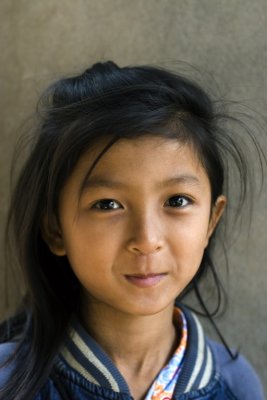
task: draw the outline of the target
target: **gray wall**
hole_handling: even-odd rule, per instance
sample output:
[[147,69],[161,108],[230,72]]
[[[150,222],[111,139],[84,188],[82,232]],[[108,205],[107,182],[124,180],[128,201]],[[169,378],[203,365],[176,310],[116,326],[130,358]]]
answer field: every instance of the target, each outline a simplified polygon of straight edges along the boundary
[[[153,63],[174,67],[177,60],[187,61],[214,76],[222,94],[233,100],[242,100],[262,114],[266,114],[267,98],[266,94],[267,84],[267,0],[261,0],[98,0],[0,0],[1,85],[0,108],[1,117],[0,198],[1,237],[2,239],[9,195],[9,168],[14,145],[20,133],[21,124],[33,110],[38,95],[48,82],[67,72],[76,72],[98,60],[114,59],[119,65],[139,63]],[[242,351],[254,365],[267,387],[267,275],[266,271],[267,251],[266,185],[262,196],[256,200],[254,220],[248,239],[245,231],[239,236],[235,246],[230,251],[230,264],[231,276],[229,288],[232,303],[227,315],[219,324],[231,345],[240,345]],[[5,272],[2,256],[0,275],[0,313],[2,318],[10,309],[19,295],[20,277],[11,271]],[[5,296],[7,280],[10,294],[8,304]]]

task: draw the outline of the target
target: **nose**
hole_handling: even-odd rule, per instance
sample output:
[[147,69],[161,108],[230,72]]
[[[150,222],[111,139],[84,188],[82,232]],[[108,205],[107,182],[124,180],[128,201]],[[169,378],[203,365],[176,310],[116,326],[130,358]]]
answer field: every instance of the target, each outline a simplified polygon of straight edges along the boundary
[[141,255],[148,255],[159,252],[163,247],[164,240],[163,239],[163,232],[162,225],[159,220],[155,215],[142,214],[134,217],[130,224],[130,239],[128,240],[127,247],[130,252]]

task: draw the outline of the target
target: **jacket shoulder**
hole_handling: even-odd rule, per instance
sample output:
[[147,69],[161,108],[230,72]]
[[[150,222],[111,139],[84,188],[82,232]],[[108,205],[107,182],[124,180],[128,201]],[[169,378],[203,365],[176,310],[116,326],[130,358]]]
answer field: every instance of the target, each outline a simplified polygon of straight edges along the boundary
[[14,367],[14,363],[10,362],[11,363],[8,362],[9,358],[13,355],[16,350],[17,346],[17,342],[7,342],[5,343],[0,343],[0,388],[4,386],[7,381]]
[[214,355],[215,361],[223,379],[228,386],[236,397],[241,400],[249,400],[253,399],[258,400],[265,400],[262,386],[259,378],[257,374],[254,369],[244,356],[240,355],[235,359],[232,359],[223,345],[209,339],[207,341],[211,348]]

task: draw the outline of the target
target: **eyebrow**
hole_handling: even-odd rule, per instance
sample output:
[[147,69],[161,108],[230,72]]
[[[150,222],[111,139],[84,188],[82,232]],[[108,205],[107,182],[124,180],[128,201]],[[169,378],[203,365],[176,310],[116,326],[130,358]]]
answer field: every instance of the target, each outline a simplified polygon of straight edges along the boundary
[[[129,187],[126,182],[126,184],[122,182],[111,179],[109,179],[102,177],[93,177],[86,180],[82,185],[81,190],[81,194],[93,188],[101,188],[120,189]],[[189,184],[193,186],[200,186],[200,182],[198,178],[194,175],[188,174],[180,174],[182,175],[175,176],[163,181],[159,181],[156,186],[159,188],[163,188],[177,184],[183,184],[181,183]]]

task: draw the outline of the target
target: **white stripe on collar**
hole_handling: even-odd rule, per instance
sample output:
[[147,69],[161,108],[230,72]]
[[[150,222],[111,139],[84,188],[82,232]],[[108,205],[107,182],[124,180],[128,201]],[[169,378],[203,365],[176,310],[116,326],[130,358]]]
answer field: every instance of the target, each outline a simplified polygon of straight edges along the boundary
[[200,389],[206,386],[210,380],[212,376],[213,368],[213,360],[210,348],[207,345],[207,357],[205,370],[204,372],[198,388]]
[[[207,384],[211,378],[213,370],[214,365],[213,364],[213,359],[211,351],[205,342],[205,338],[202,326],[196,316],[192,312],[192,316],[194,320],[197,332],[198,343],[197,344],[197,355],[194,367],[187,385],[184,392],[186,393],[193,389],[199,389],[207,385]],[[196,383],[200,376],[201,379],[199,383],[196,388]]]
[[71,367],[77,371],[86,379],[91,382],[95,384],[100,385],[100,383],[90,374],[88,370],[83,367],[69,351],[66,347],[61,351],[61,354],[65,360]]

